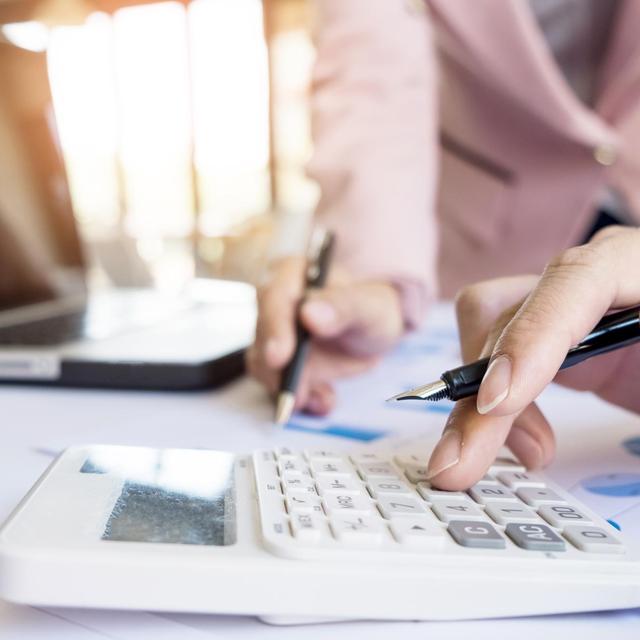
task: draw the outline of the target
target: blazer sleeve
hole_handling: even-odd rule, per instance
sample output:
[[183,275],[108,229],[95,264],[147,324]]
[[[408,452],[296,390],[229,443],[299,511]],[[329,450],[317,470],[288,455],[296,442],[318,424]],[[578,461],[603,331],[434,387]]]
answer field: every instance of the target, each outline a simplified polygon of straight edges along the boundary
[[316,7],[317,22],[316,37],[318,55],[313,77],[312,118],[314,152],[307,171],[319,184],[321,193],[315,221],[337,232],[337,262],[358,278],[390,280],[400,290],[407,327],[413,328],[420,322],[428,303],[436,294],[436,262],[437,236],[434,213],[435,188],[437,181],[437,99],[435,52],[429,15],[424,0],[318,0]]

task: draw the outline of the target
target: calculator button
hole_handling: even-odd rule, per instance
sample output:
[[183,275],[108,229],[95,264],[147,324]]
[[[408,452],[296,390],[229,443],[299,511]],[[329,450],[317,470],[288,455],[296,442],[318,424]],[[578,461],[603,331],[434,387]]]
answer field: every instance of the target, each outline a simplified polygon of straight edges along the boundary
[[422,481],[426,481],[429,475],[428,468],[426,465],[410,465],[405,468],[405,474],[408,480],[413,483],[417,483]]
[[408,517],[395,519],[391,522],[390,527],[393,537],[401,544],[414,548],[427,548],[431,549],[441,547],[445,539],[443,528],[435,523],[429,522],[424,519],[419,519]]
[[462,520],[455,520],[450,522],[447,529],[456,542],[462,546],[477,548],[491,548],[500,549],[505,548],[506,542],[494,526],[487,522],[482,522]]
[[305,452],[306,459],[310,461],[315,460],[322,460],[341,461],[345,458],[343,455],[334,451],[327,450],[321,449],[307,449]]
[[394,460],[400,467],[404,469],[410,466],[421,466],[425,465],[426,461],[428,460],[428,456],[424,457],[416,454],[402,454],[394,456]]
[[367,497],[350,494],[330,494],[323,497],[323,501],[327,514],[331,516],[341,514],[345,512],[349,512],[363,514],[370,514],[374,508],[372,503]]
[[297,457],[297,452],[293,450],[288,447],[280,447],[275,450],[275,454],[277,458],[287,456],[293,456]]
[[559,495],[554,491],[548,488],[523,488],[516,491],[516,495],[524,502],[528,505],[536,507],[540,505],[558,503],[566,503],[566,500]]
[[297,471],[287,470],[281,472],[281,477],[284,482],[288,482],[289,480],[306,479],[308,484],[313,484],[313,480],[309,472],[303,472]]
[[326,531],[326,527],[324,519],[319,518],[313,514],[303,513],[294,513],[291,519],[291,526],[294,536],[298,539],[308,542],[318,542],[323,538]]
[[502,472],[525,472],[527,469],[513,458],[505,456],[496,457],[488,472],[492,475],[497,475]]
[[491,502],[487,504],[485,511],[496,523],[503,526],[511,522],[536,522],[540,524],[541,520],[535,512],[524,505],[512,502]]
[[440,520],[446,523],[456,520],[488,520],[483,512],[470,502],[454,501],[449,502],[439,501],[432,506],[433,511]]
[[408,495],[399,497],[387,496],[383,496],[378,499],[378,507],[383,517],[387,519],[393,519],[398,517],[419,516],[429,515],[423,503],[416,498]]
[[368,462],[359,464],[360,475],[366,480],[376,478],[386,478],[399,479],[397,470],[388,462],[382,461],[384,462]]
[[334,517],[330,518],[330,527],[335,538],[344,543],[362,546],[377,546],[383,542],[385,531],[379,519],[353,514]]
[[417,488],[417,490],[421,497],[428,502],[434,502],[442,500],[462,500],[470,502],[469,498],[465,493],[452,491],[445,491],[432,488],[430,484],[426,482],[419,482]]
[[485,474],[480,481],[481,483],[486,484],[491,484],[495,485],[500,484],[497,479],[493,476],[489,474]]
[[354,472],[353,467],[344,460],[333,461],[329,460],[314,460],[311,461],[311,466],[314,476],[318,477],[324,475],[331,475],[352,476]]
[[622,543],[612,535],[604,530],[596,527],[590,526],[571,525],[564,529],[563,534],[574,546],[583,551],[593,553],[624,553],[625,549]]
[[525,487],[536,487],[545,488],[545,483],[537,474],[529,472],[519,472],[503,472],[498,475],[498,479],[508,487],[513,490]]
[[561,529],[567,525],[572,524],[593,524],[593,520],[577,509],[568,504],[554,504],[552,505],[544,505],[539,508],[539,513],[541,517],[554,527]]
[[506,527],[505,532],[517,546],[527,550],[546,551],[565,551],[565,543],[551,528],[544,524],[524,523],[509,523]]
[[309,489],[313,489],[312,493],[316,493],[315,488],[315,484],[312,478],[301,475],[291,475],[282,479],[282,483],[283,487],[286,492],[298,490],[305,491]]
[[469,493],[476,502],[483,504],[493,501],[517,501],[516,496],[509,490],[498,485],[490,484],[486,484],[481,482],[472,487],[469,491]]
[[327,476],[320,476],[316,481],[318,492],[322,495],[339,492],[340,493],[363,494],[363,487],[361,483],[348,476]]
[[298,474],[296,475],[305,475],[309,476],[310,474],[308,467],[300,458],[290,457],[292,458],[281,458],[278,463],[281,476]]
[[314,513],[319,515],[323,514],[321,503],[319,499],[315,497],[302,494],[294,494],[286,499],[287,512],[292,513]]
[[403,482],[398,480],[387,479],[387,480],[371,480],[368,485],[371,494],[375,499],[382,495],[389,494],[406,494],[413,495],[413,493],[409,486]]
[[371,452],[366,452],[350,456],[351,461],[355,464],[358,464],[372,462],[380,462],[384,460],[379,454]]

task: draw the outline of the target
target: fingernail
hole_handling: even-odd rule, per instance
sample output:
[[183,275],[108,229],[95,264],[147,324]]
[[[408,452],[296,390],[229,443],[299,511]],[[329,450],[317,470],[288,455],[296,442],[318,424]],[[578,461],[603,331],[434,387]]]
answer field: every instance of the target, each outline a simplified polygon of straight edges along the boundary
[[543,465],[543,451],[541,446],[537,440],[524,429],[516,427],[512,429],[508,439],[508,446],[518,458],[530,468],[537,468]]
[[504,356],[499,356],[491,362],[482,381],[477,398],[477,409],[480,414],[487,414],[501,403],[508,396],[511,383],[511,363],[508,357]]
[[455,465],[459,462],[462,444],[460,432],[456,429],[448,429],[442,436],[435,448],[428,463],[427,474],[426,479],[429,480]]
[[320,300],[312,300],[304,304],[304,312],[311,321],[320,325],[330,325],[334,323],[336,319],[336,313],[334,307],[328,303]]

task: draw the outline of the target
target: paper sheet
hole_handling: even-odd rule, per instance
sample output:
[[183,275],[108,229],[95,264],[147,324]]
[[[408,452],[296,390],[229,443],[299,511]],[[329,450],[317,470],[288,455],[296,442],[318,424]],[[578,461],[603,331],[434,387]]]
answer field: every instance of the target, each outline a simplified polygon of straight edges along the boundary
[[[422,448],[437,440],[451,405],[384,403],[385,399],[396,392],[439,377],[441,371],[458,363],[457,340],[451,307],[436,308],[426,329],[405,341],[376,370],[338,385],[338,409],[326,420],[295,415],[292,428],[278,430],[271,425],[272,409],[259,385],[244,379],[217,393],[174,394],[158,393],[63,390],[39,388],[0,387],[0,403],[4,438],[0,453],[3,487],[0,493],[0,520],[5,518],[55,456],[65,446],[83,443],[129,444],[162,447],[204,447],[236,451],[284,445],[294,448],[316,446],[349,448],[414,445]],[[441,623],[382,623],[361,622],[289,628],[270,627],[252,618],[135,612],[103,612],[68,609],[34,609],[0,602],[0,640],[40,638],[68,640],[102,638],[117,640],[216,638],[291,638],[297,640],[344,636],[376,640],[399,632],[410,638],[515,637],[550,640],[577,633],[582,640],[609,637],[625,640],[638,637],[640,610],[513,620]],[[600,514],[615,521],[640,542],[640,418],[586,395],[551,387],[539,401],[557,433],[558,457],[547,473]]]

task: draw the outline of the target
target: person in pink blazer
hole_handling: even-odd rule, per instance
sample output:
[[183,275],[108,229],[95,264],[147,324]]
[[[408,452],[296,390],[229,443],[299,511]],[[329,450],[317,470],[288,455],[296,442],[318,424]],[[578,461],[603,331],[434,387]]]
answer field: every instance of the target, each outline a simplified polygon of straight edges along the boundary
[[[478,480],[504,441],[531,467],[547,464],[553,453],[553,434],[532,400],[555,375],[567,349],[582,338],[609,308],[640,303],[640,278],[627,282],[640,262],[640,180],[640,1],[628,0],[488,0],[321,0],[318,5],[317,60],[313,85],[313,130],[316,148],[308,170],[322,188],[315,220],[338,233],[338,252],[329,287],[304,303],[300,317],[316,338],[299,393],[298,408],[323,415],[334,406],[332,379],[367,368],[406,331],[419,325],[431,300],[452,296],[463,286],[457,305],[465,360],[493,353],[492,366],[475,401],[459,402],[429,463],[435,483],[446,488],[460,488]],[[293,256],[274,263],[268,283],[261,290],[256,342],[248,355],[249,370],[273,392],[294,348],[293,322],[302,286],[303,258]],[[598,391],[608,399],[640,411],[632,388],[617,389],[601,376],[640,366],[638,349],[629,349],[561,376],[565,383]],[[604,204],[613,202],[616,220],[629,226],[602,231],[583,247]],[[582,24],[581,42],[572,42],[573,57],[562,52]],[[503,279],[474,286],[470,283],[498,277]],[[544,272],[543,278],[514,276]]]

